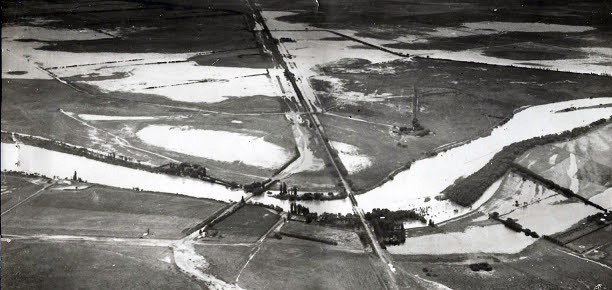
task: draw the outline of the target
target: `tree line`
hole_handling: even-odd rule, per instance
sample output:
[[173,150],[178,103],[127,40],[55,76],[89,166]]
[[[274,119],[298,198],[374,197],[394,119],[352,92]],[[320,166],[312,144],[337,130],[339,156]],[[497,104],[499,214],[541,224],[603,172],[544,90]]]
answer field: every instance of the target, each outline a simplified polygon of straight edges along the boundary
[[489,186],[504,175],[513,165],[514,161],[525,152],[537,146],[557,142],[565,141],[576,137],[590,131],[594,128],[606,123],[609,120],[601,119],[586,126],[577,128],[558,134],[554,134],[533,138],[512,144],[505,147],[493,157],[491,161],[482,168],[473,174],[457,182],[446,189],[442,192],[452,201],[463,206],[469,206],[479,199]]

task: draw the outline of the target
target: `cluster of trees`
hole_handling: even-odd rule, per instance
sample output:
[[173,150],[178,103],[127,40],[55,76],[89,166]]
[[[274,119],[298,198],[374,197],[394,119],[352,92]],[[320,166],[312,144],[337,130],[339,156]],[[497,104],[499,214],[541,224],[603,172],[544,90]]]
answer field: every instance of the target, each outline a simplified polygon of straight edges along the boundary
[[253,183],[243,185],[243,189],[247,192],[250,192],[256,195],[263,193],[265,190],[265,184],[266,183],[257,181],[255,182],[251,182]]
[[375,219],[369,220],[373,227],[376,235],[379,239],[385,245],[397,245],[405,243],[405,229],[403,223],[386,220],[387,219],[373,218]]
[[328,213],[320,214],[316,220],[318,224],[337,227],[344,228],[356,229],[361,227],[361,222],[358,216],[352,215],[354,214],[349,213],[345,215]]
[[459,181],[443,191],[449,199],[458,204],[464,206],[469,206],[479,199],[489,186],[498,179],[502,177],[513,165],[514,161],[521,155],[528,150],[537,146],[555,142],[565,141],[565,140],[576,137],[585,133],[593,128],[603,124],[608,120],[601,119],[587,126],[578,128],[558,134],[547,135],[526,140],[509,145],[496,154],[490,162],[478,171],[466,178]]
[[331,191],[326,194],[318,192],[313,193],[307,192],[301,195],[281,195],[277,196],[278,198],[282,200],[299,201],[306,200],[304,201],[315,200],[328,200],[343,199],[347,197],[347,193],[343,193],[336,195],[334,195]]
[[493,269],[491,265],[486,262],[482,262],[480,263],[474,263],[469,265],[469,268],[473,271],[477,272],[478,271],[492,271]]
[[180,176],[186,176],[194,178],[198,178],[201,179],[207,176],[206,168],[198,164],[193,164],[185,162],[180,163],[170,163],[159,167],[158,170],[163,173]]
[[[405,242],[405,230],[403,222],[407,220],[418,220],[425,224],[427,221],[425,217],[414,210],[404,210],[392,211],[388,209],[377,209],[377,208],[365,214],[365,218],[371,223],[378,238],[386,245],[398,245]],[[433,225],[433,221],[430,220],[430,225]]]
[[288,189],[287,184],[284,182],[280,182],[279,187],[279,195],[282,196],[289,194],[292,195],[296,196],[297,194],[297,188],[298,187],[294,186]]
[[489,217],[498,221],[508,228],[516,232],[523,232],[526,236],[530,236],[534,238],[539,238],[539,236],[536,232],[531,230],[527,228],[525,228],[514,219],[511,218],[501,219],[498,212],[493,212],[489,214]]
[[287,37],[281,37],[278,41],[279,43],[290,42],[296,42],[295,40]]
[[310,223],[313,221],[317,221],[318,219],[318,215],[316,212],[312,213],[310,213],[310,211],[308,207],[303,206],[299,204],[291,203],[290,212],[291,214],[295,215],[304,216],[306,220],[306,223]]
[[351,213],[347,213],[346,215],[333,213],[323,213],[319,215],[315,212],[311,212],[307,207],[297,204],[293,203],[291,206],[290,213],[294,215],[298,215],[306,217],[306,223],[314,222],[320,225],[335,227],[339,228],[358,229],[362,227],[361,221],[359,217]]
[[[283,208],[279,207],[280,206],[275,206],[267,204],[263,204],[263,203],[249,201],[249,204],[252,205],[264,207],[274,210],[278,212],[282,212],[284,211]],[[244,198],[242,198],[241,202],[244,203]]]
[[305,216],[309,214],[310,212],[308,207],[303,206],[299,204],[291,203],[290,208],[290,213],[296,215],[300,215]]
[[538,234],[534,231],[531,230],[527,228],[526,227],[523,231],[523,232],[526,236],[530,236],[534,238],[539,238],[539,234]]
[[369,220],[377,218],[379,219],[382,218],[388,220],[394,221],[417,220],[423,223],[427,223],[426,218],[420,213],[414,210],[402,210],[392,211],[388,209],[381,209],[375,208],[370,212],[366,213],[365,216],[366,220]]
[[424,268],[422,269],[426,276],[431,277],[431,276],[436,277],[438,277],[438,274],[434,273],[433,270],[429,270],[428,268]]
[[606,212],[607,213],[602,212],[598,212],[598,213],[588,216],[587,219],[588,222],[596,222],[600,224],[604,224],[607,223],[612,222],[612,213]]
[[[118,159],[123,161],[132,162],[133,162],[134,159],[133,158],[121,155],[119,155],[117,156],[115,152],[109,152],[111,153],[107,153],[105,157],[107,159],[114,160]],[[80,148],[83,149],[85,148]]]
[[307,192],[301,195],[298,195],[298,188],[295,186],[289,188],[285,182],[279,182],[279,194],[274,197],[282,200],[299,201],[322,200],[326,200],[343,199],[347,197],[347,193],[343,193],[336,195],[332,192],[324,193],[318,192],[310,193],[312,192]]
[[83,181],[79,176],[78,178],[77,173],[75,170],[72,178],[73,181],[83,182]]
[[522,232],[523,230],[523,228],[521,224],[517,223],[516,219],[508,218],[504,220],[499,220],[508,228],[514,231],[518,232]]

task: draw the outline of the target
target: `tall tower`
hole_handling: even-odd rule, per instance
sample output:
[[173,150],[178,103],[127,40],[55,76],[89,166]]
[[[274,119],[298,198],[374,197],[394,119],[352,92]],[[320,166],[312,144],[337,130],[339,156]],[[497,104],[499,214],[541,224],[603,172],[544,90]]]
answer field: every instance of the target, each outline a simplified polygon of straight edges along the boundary
[[414,85],[414,93],[412,107],[413,105],[412,131],[419,131],[424,130],[424,128],[420,123],[418,119],[419,105],[418,93],[416,85]]
[[413,86],[414,92],[412,103],[413,115],[413,122],[418,119],[419,103],[418,98],[418,94],[416,85]]

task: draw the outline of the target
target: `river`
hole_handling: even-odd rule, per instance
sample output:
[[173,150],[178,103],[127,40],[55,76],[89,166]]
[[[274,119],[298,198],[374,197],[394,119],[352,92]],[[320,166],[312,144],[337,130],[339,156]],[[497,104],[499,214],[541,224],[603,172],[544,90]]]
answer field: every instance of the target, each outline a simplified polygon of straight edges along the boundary
[[[600,119],[612,117],[612,107],[595,108],[579,110],[561,113],[554,112],[571,107],[577,108],[612,103],[612,98],[596,98],[567,101],[530,107],[515,114],[513,118],[503,125],[494,129],[490,135],[476,139],[471,142],[444,152],[434,157],[424,159],[414,162],[410,168],[397,174],[393,179],[370,191],[356,196],[359,206],[366,212],[376,208],[387,208],[391,210],[406,209],[422,206],[431,206],[434,211],[431,216],[437,223],[464,213],[461,206],[454,206],[448,201],[438,201],[433,198],[439,194],[459,178],[468,176],[481,168],[489,162],[495,154],[502,150],[505,146],[535,137],[558,133],[587,125]],[[311,211],[320,212],[352,213],[352,209],[350,201],[346,199],[321,202],[298,202],[309,207]],[[289,209],[289,202],[278,200],[268,196],[262,196],[254,198],[258,202],[274,204]],[[425,197],[430,197],[431,201],[424,203]],[[446,211],[436,213],[436,209]]]
[[166,175],[111,164],[75,155],[50,150],[23,144],[1,143],[1,170],[10,170],[41,174],[49,177],[58,176],[62,178],[71,178],[76,170],[78,177],[88,182],[129,189],[137,187],[144,190],[161,192],[174,193],[201,198],[208,198],[227,202],[240,200],[243,195],[242,191],[232,190],[224,186],[191,178]]
[[[459,178],[472,174],[489,162],[495,154],[510,144],[539,136],[559,133],[589,124],[597,120],[612,117],[612,107],[599,107],[560,113],[554,112],[571,107],[585,107],[612,103],[612,98],[597,98],[576,100],[529,107],[519,112],[509,121],[503,125],[494,129],[491,134],[429,158],[416,161],[409,169],[399,173],[391,180],[374,189],[356,197],[360,207],[366,212],[376,208],[387,208],[391,210],[408,209],[424,206],[430,207],[429,217],[438,223],[468,212],[472,209],[456,205],[447,200],[441,201],[433,199]],[[76,170],[79,177],[90,182],[124,188],[138,187],[147,190],[182,194],[190,196],[227,201],[238,201],[243,195],[243,191],[235,191],[220,185],[189,178],[164,175],[110,164],[82,157],[21,144],[2,143],[2,170],[17,170],[50,176],[71,177]],[[297,202],[310,208],[311,212],[352,213],[352,207],[349,199],[328,201],[303,201]],[[252,198],[257,202],[281,206],[287,211],[291,202],[276,199],[265,195]],[[427,196],[431,199],[425,203]],[[18,160],[20,167],[15,166]]]

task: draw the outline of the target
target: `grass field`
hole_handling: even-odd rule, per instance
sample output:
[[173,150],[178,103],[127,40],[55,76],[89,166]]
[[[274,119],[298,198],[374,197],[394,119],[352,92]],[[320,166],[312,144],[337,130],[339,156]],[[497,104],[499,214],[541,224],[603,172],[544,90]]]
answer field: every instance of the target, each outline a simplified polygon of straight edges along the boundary
[[[496,59],[524,62],[534,60],[549,61],[542,53],[555,60],[578,59],[607,51],[604,43],[609,16],[604,14],[598,21],[579,22],[578,18],[567,17],[568,12],[590,18],[590,7],[599,7],[600,3],[590,2],[561,9],[543,2],[537,13],[509,1],[481,6],[469,1],[450,4],[438,2],[415,2],[399,4],[393,1],[359,1],[348,4],[344,1],[326,2],[315,8],[313,3],[302,1],[289,4],[263,0],[258,2],[268,13],[273,32],[281,36],[289,35],[296,42],[285,44],[291,59],[302,66],[294,69],[310,81],[323,110],[329,113],[320,117],[331,140],[350,144],[363,149],[365,155],[376,160],[370,169],[349,177],[358,192],[372,187],[394,171],[440,146],[463,142],[489,134],[493,128],[511,116],[517,108],[573,99],[610,96],[610,77],[542,70],[501,66],[496,62],[476,63],[470,56],[447,58],[433,55],[441,51],[482,50],[482,55],[495,55]],[[424,127],[431,130],[433,134],[422,138],[404,137],[388,134],[390,125],[411,127],[413,87],[417,88],[421,106],[418,118]],[[397,51],[407,48],[437,52],[430,57],[406,58],[382,51],[388,48]],[[352,39],[316,29],[323,29],[354,37],[383,48],[364,50],[364,45]],[[318,57],[320,51],[327,51],[325,57]],[[275,12],[295,9],[295,13]],[[522,10],[520,15],[508,12]],[[605,5],[601,11],[611,9]],[[403,148],[394,148],[399,143]]]
[[39,190],[43,189],[46,184],[44,179],[26,178],[11,175],[4,173],[2,175],[2,183],[1,206],[3,212],[23,201]]
[[[505,119],[511,117],[514,111],[521,107],[581,98],[610,96],[610,81],[605,77],[474,64],[469,64],[429,59],[418,59],[411,62],[393,62],[389,64],[366,64],[360,65],[348,72],[340,66],[329,65],[322,74],[339,80],[343,86],[340,92],[320,82],[315,87],[326,111],[345,117],[321,116],[321,120],[331,139],[361,148],[365,154],[376,160],[370,168],[350,178],[358,187],[367,188],[377,183],[383,177],[412,160],[423,158],[423,154],[445,144],[461,142],[488,135],[492,129]],[[420,111],[418,118],[421,124],[434,134],[423,137],[401,137],[389,133],[389,126],[411,126],[413,85],[417,86],[419,93]],[[364,102],[335,98],[336,94],[357,94],[374,95],[389,94],[393,97]],[[375,72],[388,67],[395,69],[393,74]],[[361,119],[370,123],[350,119]]]
[[574,65],[604,70],[610,53],[591,58],[588,48],[611,48],[606,40],[610,30],[610,6],[598,1],[572,2],[564,0],[563,5],[553,1],[521,3],[513,1],[503,1],[492,3],[478,3],[474,1],[461,1],[450,3],[443,1],[416,1],[408,3],[393,1],[372,1],[368,0],[354,1],[332,1],[318,5],[308,1],[293,2],[289,4],[276,1],[259,0],[265,10],[294,11],[276,19],[283,22],[280,27],[320,29],[331,29],[395,52],[427,57],[479,62],[513,64],[529,63],[533,67],[539,64],[543,67],[560,64],[564,69],[576,69],[571,66],[563,67],[564,62],[571,58]]
[[134,191],[107,187],[97,185],[81,190],[45,190],[35,197],[20,205],[2,217],[2,234],[17,234],[79,235],[92,236],[123,237],[137,238],[150,229],[149,237],[156,238],[178,239],[185,235],[185,231],[199,223],[223,207],[223,203],[219,202],[176,195]]
[[[239,163],[225,162],[180,153],[141,142],[134,133],[148,124],[163,124],[249,133],[292,151],[294,146],[288,124],[281,115],[269,115],[288,111],[288,105],[278,94],[271,96],[260,95],[230,96],[219,102],[183,102],[160,94],[128,89],[142,85],[133,80],[125,87],[111,85],[112,90],[98,84],[107,81],[120,83],[145,70],[142,83],[166,86],[167,77],[159,77],[159,67],[181,67],[187,63],[198,69],[272,69],[274,65],[269,56],[259,47],[246,6],[238,1],[184,5],[183,1],[169,1],[147,5],[121,1],[112,3],[116,9],[108,10],[110,3],[102,3],[69,16],[63,12],[75,3],[54,4],[43,7],[26,2],[18,9],[11,3],[4,3],[3,17],[8,24],[51,30],[47,35],[33,32],[19,37],[27,41],[2,40],[31,50],[33,61],[62,78],[78,91],[53,80],[13,79],[3,81],[2,129],[41,136],[104,150],[109,150],[155,164],[176,160],[203,163],[213,177],[243,183],[264,180],[279,168],[260,168]],[[385,64],[353,59],[319,64],[310,81],[323,108],[329,113],[342,116],[321,115],[322,122],[331,140],[357,146],[369,159],[376,159],[370,167],[348,176],[358,194],[377,185],[390,174],[441,145],[469,140],[484,135],[519,107],[577,98],[610,96],[611,87],[607,77],[603,77],[422,58],[394,60]],[[495,12],[470,2],[447,6],[443,3],[410,3],[400,7],[393,1],[377,2],[374,9],[369,1],[359,1],[351,5],[355,10],[346,10],[345,1],[325,2],[318,13],[311,13],[313,3],[306,1],[284,4],[274,1],[255,1],[267,10],[284,9],[307,9],[295,15],[280,17],[281,21],[298,22],[339,31],[364,39],[388,40],[387,47],[420,49],[419,45],[427,45],[428,49],[463,50],[489,43],[491,50],[482,53],[515,59],[530,58],[540,50],[561,59],[583,54],[581,47],[607,46],[599,41],[605,31],[605,17],[591,23],[580,23],[565,13],[585,16],[588,9],[598,4],[571,5],[566,9],[556,10],[544,4],[541,8],[546,17],[525,11],[513,21],[572,24],[570,41],[563,37],[565,47],[558,49],[562,27],[543,25],[541,32],[508,31],[477,29],[479,21],[509,21],[509,11],[525,8],[509,3],[498,3]],[[337,191],[341,189],[332,169],[328,167],[322,170],[297,173],[288,182],[308,191]],[[420,122],[435,134],[420,138],[391,135],[386,125],[410,126],[412,87],[418,87],[421,105]],[[170,115],[174,120],[91,122],[98,130],[68,118],[55,109],[61,109],[67,112],[119,116],[148,116],[158,118]],[[215,95],[220,92],[204,88],[211,80],[198,73],[182,82],[169,84],[186,95],[203,90]],[[329,33],[321,43],[338,43],[352,58],[359,43],[344,37]],[[73,30],[85,27],[88,37],[75,36],[73,40],[55,32],[65,29]],[[167,158],[123,146],[111,134],[120,136],[139,148],[163,155]],[[40,15],[42,20],[58,20],[42,25],[28,19],[27,15]],[[416,38],[428,42],[405,43],[415,31],[425,31]],[[327,15],[326,9],[339,9],[343,15]],[[116,58],[127,63],[99,64]],[[375,55],[389,55],[389,59],[401,58],[379,50]],[[376,100],[365,102],[359,99],[350,99],[354,95]],[[273,73],[265,81],[277,86]],[[237,81],[229,77],[220,81],[219,85]],[[256,116],[233,116],[225,114],[264,114]],[[298,43],[307,42],[311,35],[307,33]],[[475,22],[463,27],[466,17]],[[436,13],[427,12],[430,7],[439,7]],[[361,53],[361,58],[370,59],[369,53]],[[20,72],[13,72],[10,77],[19,77]],[[447,29],[458,34],[448,36]],[[164,60],[179,61],[169,65]],[[66,63],[79,66],[65,68]],[[366,10],[368,17],[359,17]],[[380,17],[386,13],[394,17]],[[221,30],[225,37],[217,37]],[[596,49],[591,54],[603,53]]]
[[612,244],[612,226],[609,225],[575,239],[566,244],[567,246],[576,251],[584,254],[592,259],[599,260],[611,266],[612,260],[609,244]]
[[245,205],[237,211],[224,219],[218,223],[214,225],[214,229],[218,230],[218,237],[222,241],[229,243],[254,242],[263,236],[279,219],[279,215],[274,212],[273,211],[263,207],[250,205]]
[[[233,162],[224,162],[183,153],[142,142],[135,134],[146,125],[159,124],[178,126],[192,126],[196,129],[221,130],[251,135],[281,147],[292,154],[295,147],[290,129],[282,113],[288,110],[281,94],[263,94],[258,86],[252,90],[230,90],[250,83],[254,77],[274,88],[279,85],[274,75],[266,74],[273,66],[271,59],[258,45],[243,3],[235,1],[197,5],[175,1],[142,4],[126,1],[99,2],[84,9],[78,2],[53,3],[43,6],[27,1],[18,5],[14,3],[3,3],[3,47],[7,45],[6,63],[3,67],[2,111],[2,126],[4,130],[40,136],[117,154],[158,165],[174,160],[202,164],[213,177],[240,183],[249,183],[266,179],[282,165],[266,168]],[[63,114],[60,109],[68,113],[102,115],[112,117],[147,117],[154,121],[134,120],[80,122]],[[194,94],[198,96],[196,102],[176,100],[159,92],[158,88],[132,90],[149,82],[154,86],[169,87],[160,89],[171,95]],[[192,69],[198,73],[187,77],[184,68]],[[129,80],[130,76],[144,77],[140,82]],[[225,88],[208,88],[214,81]],[[255,72],[246,76],[239,73],[243,70]],[[98,84],[110,81],[111,89]],[[182,73],[172,73],[177,68]],[[221,30],[225,37],[218,37]],[[16,69],[29,71],[24,74]],[[62,83],[51,78],[58,77]],[[215,99],[212,95],[223,96]]]
[[197,253],[203,256],[209,264],[207,271],[216,277],[228,283],[233,283],[238,275],[241,268],[247,261],[252,250],[252,246],[229,246],[209,244],[197,244],[195,247]]
[[282,227],[281,232],[282,233],[296,234],[305,236],[327,240],[332,240],[338,243],[337,247],[341,247],[358,250],[362,250],[364,247],[356,233],[352,231],[343,230],[322,226],[320,226],[293,221],[290,221]]
[[1,285],[3,289],[151,289],[167,288],[180,289],[207,289],[204,285],[192,278],[182,273],[172,264],[163,260],[171,261],[172,253],[170,249],[162,247],[151,247],[116,245],[93,244],[85,242],[47,242],[14,240],[7,242],[2,240],[2,276]]
[[[612,280],[609,275],[609,270],[598,265],[569,255],[559,251],[559,247],[542,240],[517,255],[485,255],[451,256],[447,259],[443,256],[429,256],[425,257],[409,256],[394,256],[396,267],[414,273],[418,273],[423,277],[443,284],[453,289],[556,289],[560,287],[568,289],[588,288],[592,289],[600,283],[603,287],[611,288]],[[490,272],[473,272],[467,264],[487,261],[494,269]],[[430,275],[426,275],[422,268],[427,268]]]
[[240,287],[253,289],[376,289],[382,287],[376,271],[371,264],[369,255],[364,253],[354,253],[332,250],[334,246],[324,245],[320,243],[296,239],[283,236],[282,240],[270,239],[266,240],[260,251],[246,268],[240,277],[239,282]]
[[[136,134],[139,130],[148,125],[190,126],[194,129],[225,131],[259,137],[268,142],[281,147],[290,154],[294,154],[295,145],[289,124],[283,115],[255,115],[237,116],[217,114],[209,114],[177,108],[161,107],[155,104],[111,99],[100,99],[81,94],[58,82],[46,80],[3,80],[2,99],[2,126],[4,130],[40,136],[77,145],[127,156],[155,164],[169,163],[168,159],[126,146],[117,137],[123,138],[132,146],[185,162],[199,163],[208,168],[211,176],[240,183],[247,183],[268,178],[276,168],[266,169],[240,163],[224,162],[181,153],[161,147],[150,145],[139,139]],[[85,121],[80,122],[67,116],[58,109],[75,114],[75,119],[80,114],[108,116],[143,116],[152,118],[152,120]],[[243,108],[242,103],[239,107],[232,101],[235,108]]]

